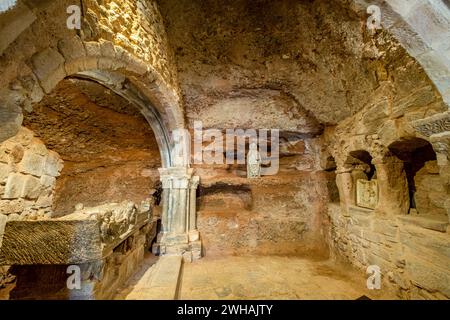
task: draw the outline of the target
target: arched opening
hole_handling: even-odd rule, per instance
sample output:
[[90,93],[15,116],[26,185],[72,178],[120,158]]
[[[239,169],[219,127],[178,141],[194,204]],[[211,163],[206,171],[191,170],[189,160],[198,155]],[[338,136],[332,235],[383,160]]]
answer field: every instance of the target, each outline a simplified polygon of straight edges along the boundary
[[[150,252],[152,244],[156,237],[162,209],[160,176],[158,168],[171,166],[170,141],[165,124],[159,113],[132,82],[121,76],[115,80],[116,86],[109,82],[111,74],[95,71],[90,71],[62,79],[52,90],[25,112],[22,126],[17,135],[1,144],[8,164],[5,179],[2,210],[8,211],[8,221],[27,222],[39,220],[39,225],[26,224],[28,234],[41,239],[48,233],[47,242],[55,243],[68,241],[70,245],[55,249],[50,253],[47,246],[35,242],[37,255],[44,256],[48,254],[60,257],[43,264],[38,262],[22,264],[13,262],[11,272],[18,278],[10,294],[10,298],[23,299],[46,297],[52,299],[57,297],[76,298],[79,293],[84,299],[91,296],[109,298],[141,265],[147,251],[149,259],[156,263]],[[76,261],[81,269],[88,268],[82,281],[89,289],[82,293],[67,291],[65,284],[66,272],[72,261]],[[99,255],[94,258],[76,257],[78,237],[86,238],[84,248],[92,253],[98,251]],[[86,223],[96,223],[91,232],[99,236],[95,241],[84,235],[81,226]],[[68,228],[63,240],[54,237],[61,228]],[[58,224],[62,224],[53,232],[49,231]],[[8,241],[4,248],[13,247]],[[25,246],[26,255],[32,255]],[[16,210],[10,214],[10,207]]]
[[69,78],[60,82],[56,88],[34,107],[32,112],[24,114],[24,126],[33,131],[38,138],[42,140],[48,149],[57,152],[64,164],[59,177],[57,177],[53,202],[53,216],[61,216],[74,212],[76,206],[93,207],[109,203],[119,203],[123,201],[132,201],[137,204],[151,197],[155,193],[159,179],[159,174],[157,169],[161,167],[161,159],[156,138],[146,120],[134,105],[109,89],[91,80]]
[[446,215],[446,210],[444,206],[445,200],[445,191],[444,184],[439,175],[439,169],[436,159],[436,154],[431,144],[426,140],[419,138],[408,138],[399,140],[394,142],[389,146],[389,150],[399,159],[404,162],[404,168],[408,184],[408,190],[410,201],[410,213],[417,213],[421,215]]

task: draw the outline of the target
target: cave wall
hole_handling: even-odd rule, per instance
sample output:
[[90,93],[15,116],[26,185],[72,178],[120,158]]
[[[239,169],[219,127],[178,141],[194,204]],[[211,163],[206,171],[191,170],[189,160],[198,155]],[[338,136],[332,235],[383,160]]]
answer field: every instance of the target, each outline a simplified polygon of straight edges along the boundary
[[328,202],[333,191],[327,187],[329,183],[334,186],[334,174],[321,170],[319,157],[320,143],[319,139],[303,138],[297,137],[294,139],[284,140],[280,146],[280,165],[278,174],[254,179],[246,179],[246,165],[196,165],[196,172],[202,177],[197,195],[198,225],[202,238],[204,254],[208,256],[250,254],[279,254],[327,257],[328,252],[323,233]]

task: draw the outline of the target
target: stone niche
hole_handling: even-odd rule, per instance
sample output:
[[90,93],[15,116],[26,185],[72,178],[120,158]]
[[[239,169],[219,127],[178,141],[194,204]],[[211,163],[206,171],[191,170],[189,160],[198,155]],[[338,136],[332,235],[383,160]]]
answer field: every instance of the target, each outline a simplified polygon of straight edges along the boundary
[[[61,218],[33,221],[11,221],[7,223],[4,231],[3,244],[0,250],[0,266],[11,266],[10,273],[17,279],[14,287],[10,293],[10,299],[111,299],[118,288],[132,275],[143,260],[145,251],[149,249],[156,234],[156,219],[153,214],[154,199],[149,199],[139,204],[127,201],[86,208],[79,205],[74,213]],[[81,289],[68,289],[67,282],[70,275],[68,271],[70,266],[80,267]]]
[[371,209],[375,209],[378,202],[378,184],[376,179],[369,180],[359,179],[356,182],[356,205],[360,207]]

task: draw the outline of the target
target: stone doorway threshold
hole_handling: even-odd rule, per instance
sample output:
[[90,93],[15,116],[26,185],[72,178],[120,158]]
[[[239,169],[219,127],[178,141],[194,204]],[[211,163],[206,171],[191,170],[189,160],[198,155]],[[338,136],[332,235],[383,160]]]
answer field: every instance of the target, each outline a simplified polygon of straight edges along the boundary
[[368,290],[366,286],[366,279],[363,273],[344,266],[337,265],[330,260],[317,260],[306,258],[290,256],[244,256],[206,257],[193,263],[183,263],[181,257],[166,256],[161,258],[143,272],[135,276],[135,281],[116,296],[116,299],[139,300],[167,300],[172,299],[195,300],[254,300],[288,299],[297,300],[355,300],[363,296],[373,299],[397,299],[389,290]]

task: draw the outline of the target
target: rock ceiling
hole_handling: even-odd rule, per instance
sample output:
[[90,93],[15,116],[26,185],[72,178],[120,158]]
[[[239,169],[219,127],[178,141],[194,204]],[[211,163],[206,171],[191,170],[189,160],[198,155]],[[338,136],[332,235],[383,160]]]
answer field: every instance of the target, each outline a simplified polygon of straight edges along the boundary
[[287,0],[272,1],[264,0],[160,0],[159,4],[177,61],[180,83],[184,97],[188,122],[202,119],[205,127],[225,128],[232,127],[246,127],[261,128],[269,126],[283,130],[318,133],[323,125],[333,125],[353,114],[362,108],[379,83],[372,63],[377,53],[365,28],[365,22],[345,5],[336,0],[299,1]]

